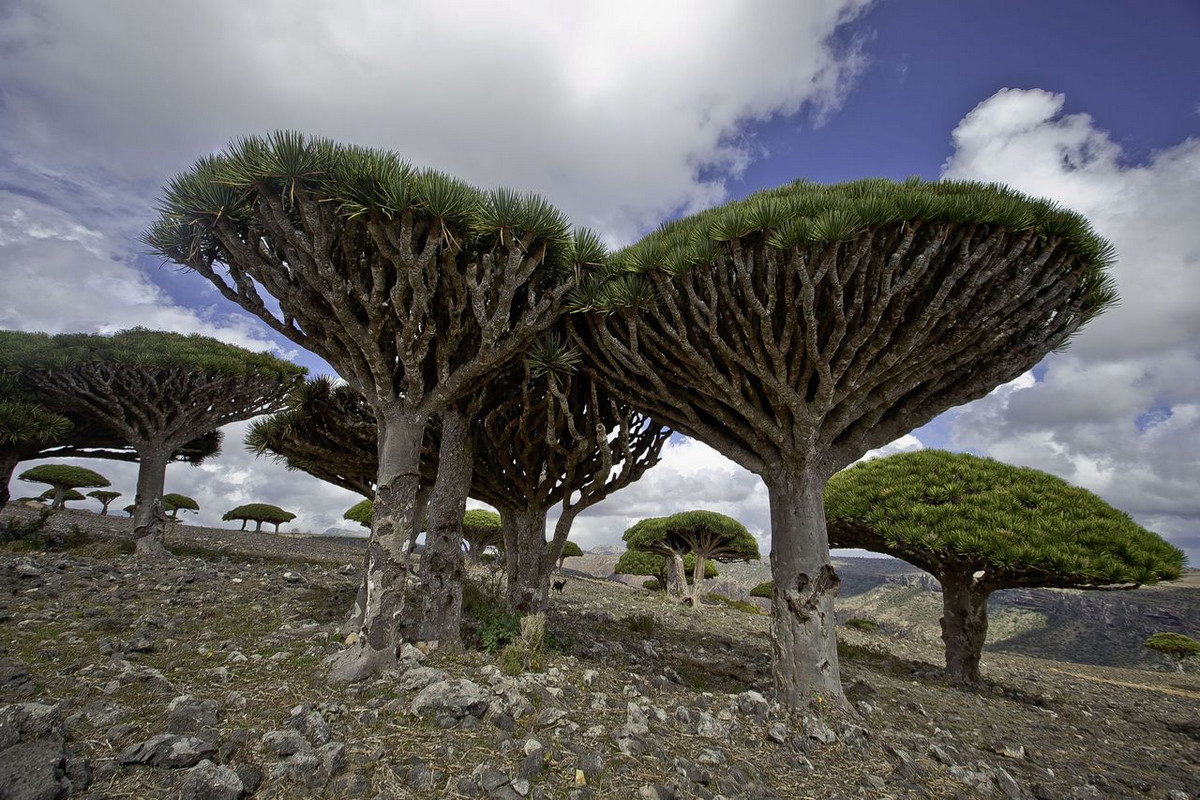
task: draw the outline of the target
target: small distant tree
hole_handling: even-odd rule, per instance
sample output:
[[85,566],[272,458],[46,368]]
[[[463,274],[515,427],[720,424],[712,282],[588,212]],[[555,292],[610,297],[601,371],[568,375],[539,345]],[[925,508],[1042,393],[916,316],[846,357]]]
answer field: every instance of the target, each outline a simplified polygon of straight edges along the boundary
[[59,502],[59,508],[66,508],[66,502],[81,501],[86,499],[84,494],[74,489],[68,489],[60,494],[59,490],[55,489],[48,489],[36,498],[40,502]]
[[863,462],[832,477],[824,495],[832,546],[860,547],[898,557],[934,574],[941,583],[943,599],[942,637],[945,643],[946,675],[954,683],[976,684],[981,681],[979,666],[987,629],[987,598],[995,590],[1020,587],[1049,587],[1083,589],[1125,589],[1179,578],[1184,562],[1183,553],[1095,495],[1049,474],[962,453],[926,450]]
[[132,519],[136,511],[136,504],[127,504],[122,510],[126,512]]
[[1149,637],[1144,643],[1144,647],[1166,655],[1175,661],[1178,671],[1182,672],[1184,661],[1191,658],[1200,656],[1200,642],[1186,635],[1172,632],[1160,632]]
[[87,496],[94,498],[102,504],[101,516],[106,516],[110,505],[112,501],[121,496],[120,492],[104,490],[95,490],[87,493]]
[[567,540],[564,544],[556,565],[556,569],[561,569],[566,558],[571,557],[580,557],[585,555],[579,545],[574,542]]
[[280,524],[292,521],[296,515],[272,504],[258,503],[253,503],[237,507],[225,513],[222,518],[223,521],[242,521],[241,530],[245,530],[247,521],[256,523],[255,532],[260,532],[263,522],[275,524],[275,532],[278,533]]
[[730,517],[712,511],[696,510],[672,515],[665,520],[666,536],[677,538],[685,544],[695,556],[696,563],[692,570],[692,604],[699,608],[699,592],[706,565],[711,561],[729,562],[757,560],[759,556],[757,541],[742,524]]
[[[678,588],[694,582],[695,554],[689,553],[682,557],[682,567],[677,567],[673,559],[638,550],[627,549],[620,557],[614,568],[614,574],[643,575],[655,579],[661,589],[667,591],[671,597],[680,599],[686,595],[686,589]],[[719,573],[715,563],[710,561],[705,564],[704,579],[710,579],[717,577]]]
[[289,386],[303,377],[307,370],[270,355],[252,352],[208,337],[134,328],[108,336],[89,334],[34,334],[0,331],[0,369],[20,369],[21,379],[53,402],[56,408],[62,407],[106,430],[136,451],[139,466],[134,529],[139,553],[158,555],[167,553],[162,541],[167,523],[162,498],[167,465],[179,448],[222,425],[278,410]]
[[[109,480],[98,473],[86,468],[61,464],[43,464],[25,471],[18,477],[25,481],[50,484],[53,490],[51,509],[62,509],[66,491],[79,488],[106,487],[110,485]],[[77,499],[85,499],[81,495]]]
[[465,512],[463,520],[463,537],[469,559],[476,564],[480,563],[485,549],[490,546],[497,546],[503,544],[503,537],[500,514],[482,509],[470,509]]
[[179,510],[185,510],[197,512],[201,509],[197,502],[191,497],[175,493],[168,493],[163,495],[163,503],[164,509],[172,520],[177,520]]

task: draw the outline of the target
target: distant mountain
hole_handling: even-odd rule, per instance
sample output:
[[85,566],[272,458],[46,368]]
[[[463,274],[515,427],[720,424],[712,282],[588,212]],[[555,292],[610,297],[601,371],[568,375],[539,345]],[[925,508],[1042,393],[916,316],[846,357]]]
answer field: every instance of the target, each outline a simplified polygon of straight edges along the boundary
[[330,527],[325,530],[322,535],[329,536],[352,538],[365,538],[369,537],[369,532],[366,528],[358,527],[354,529],[334,527]]
[[624,548],[613,545],[598,545],[586,551],[587,553],[595,555],[607,555],[605,556],[615,555],[619,556],[624,550]]

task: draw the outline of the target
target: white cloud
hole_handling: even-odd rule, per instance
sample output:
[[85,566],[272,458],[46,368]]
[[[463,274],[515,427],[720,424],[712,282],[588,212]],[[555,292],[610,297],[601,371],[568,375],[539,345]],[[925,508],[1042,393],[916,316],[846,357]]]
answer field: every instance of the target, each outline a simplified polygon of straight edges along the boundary
[[[744,166],[750,154],[732,141],[742,121],[808,108],[818,116],[838,107],[863,58],[853,46],[834,48],[830,36],[867,4],[865,0],[663,3],[451,2],[415,5],[360,0],[333,5],[315,0],[273,0],[247,4],[169,0],[150,4],[125,0],[98,5],[53,0],[10,4],[0,36],[0,68],[5,76],[5,140],[41,173],[85,175],[99,170],[151,190],[199,156],[240,135],[290,127],[396,151],[419,164],[441,168],[481,185],[507,184],[544,193],[578,221],[625,241],[675,209],[707,206],[725,194],[720,175]],[[704,169],[717,170],[711,180],[698,177]]]
[[1200,204],[1200,140],[1190,139],[1155,154],[1144,164],[1126,164],[1121,148],[1085,114],[1063,115],[1064,97],[1043,91],[1007,89],[978,105],[954,131],[955,152],[945,165],[944,176],[1004,182],[1026,193],[1052,198],[1087,215],[1099,233],[1115,245],[1119,256],[1113,270],[1122,301],[1085,328],[1066,352],[1048,357],[1043,380],[1022,379],[961,410],[954,423],[954,445],[1008,461],[1043,469],[1090,489],[1180,545],[1190,547],[1193,561],[1200,559],[1200,499],[1195,492],[1200,476],[1196,446],[1200,434],[1200,316],[1196,312],[1196,297],[1200,295],[1200,231],[1195,216]]

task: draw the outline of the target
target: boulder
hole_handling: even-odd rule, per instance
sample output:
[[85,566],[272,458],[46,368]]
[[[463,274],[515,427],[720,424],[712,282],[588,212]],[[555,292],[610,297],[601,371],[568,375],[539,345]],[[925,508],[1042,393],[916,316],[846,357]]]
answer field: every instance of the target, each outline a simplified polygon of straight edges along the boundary
[[189,770],[181,785],[180,794],[181,800],[238,800],[246,790],[239,775],[227,766],[220,766],[207,759],[201,761]]
[[448,715],[457,718],[468,716],[481,717],[489,706],[489,694],[481,687],[470,680],[462,679],[437,681],[423,688],[414,699],[411,706],[412,713],[421,716],[433,714]]

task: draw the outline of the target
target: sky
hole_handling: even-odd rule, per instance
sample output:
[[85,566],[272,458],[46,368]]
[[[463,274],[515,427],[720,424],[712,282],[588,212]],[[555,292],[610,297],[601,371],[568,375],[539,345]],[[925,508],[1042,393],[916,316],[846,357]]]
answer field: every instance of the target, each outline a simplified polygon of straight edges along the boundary
[[[1112,0],[903,0],[640,2],[417,2],[286,0],[173,0],[82,3],[65,0],[0,0],[0,329],[109,332],[135,326],[204,334],[292,359],[318,374],[330,368],[225,301],[201,277],[148,255],[136,238],[152,221],[163,184],[235,137],[286,128],[395,151],[414,164],[442,169],[478,186],[538,191],[614,246],[630,243],[665,220],[799,178],[830,182],[870,177],[995,180],[1082,212],[1118,250],[1114,273],[1122,301],[1029,373],[979,400],[949,412],[883,450],[943,447],[1043,469],[1096,492],[1200,561],[1200,100],[1200,5],[1191,0],[1139,4]],[[738,517],[767,545],[767,494],[760,480],[700,443],[676,436],[645,478],[578,517],[572,537],[585,548],[619,544],[622,531],[641,518],[703,507]],[[199,467],[170,466],[166,489],[196,498],[202,509],[188,521],[218,525],[221,513],[242,502],[271,502],[297,513],[296,531],[354,528],[340,516],[358,497],[243,451],[244,422],[227,427],[223,455]],[[135,466],[92,460],[126,498],[132,500]],[[44,489],[13,479],[15,498]]]

